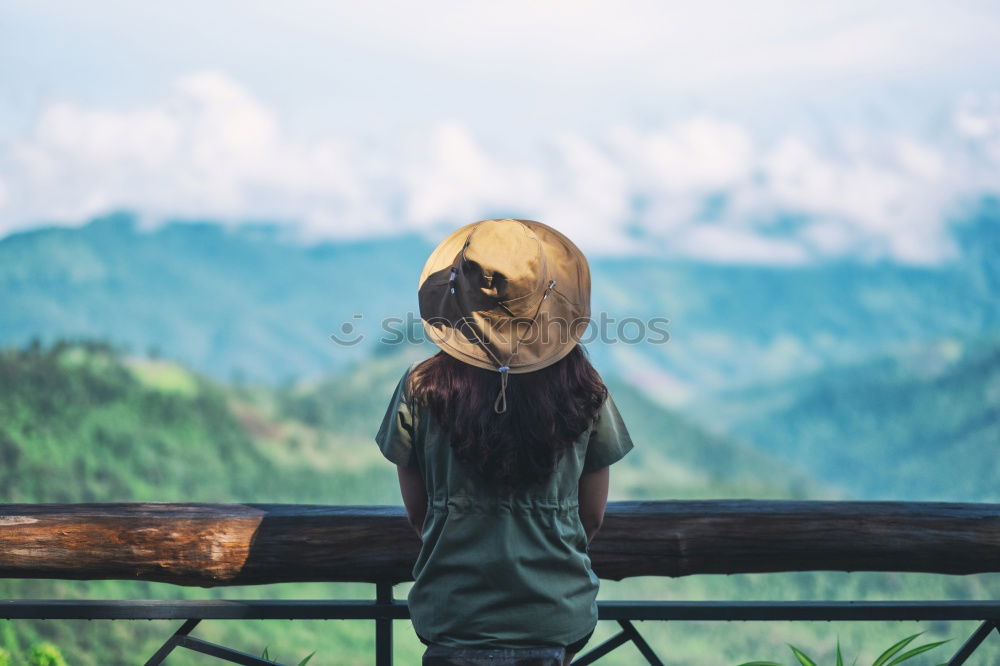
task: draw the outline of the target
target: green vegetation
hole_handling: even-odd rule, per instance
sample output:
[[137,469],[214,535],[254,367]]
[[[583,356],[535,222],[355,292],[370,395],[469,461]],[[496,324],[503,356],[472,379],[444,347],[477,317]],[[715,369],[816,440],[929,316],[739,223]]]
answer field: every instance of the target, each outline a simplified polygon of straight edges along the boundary
[[[26,666],[68,666],[66,661],[58,647],[50,642],[44,641],[33,645],[28,652],[26,660],[17,662]],[[0,666],[16,666],[11,652],[0,646]]]
[[[395,475],[369,438],[348,437],[268,416],[276,399],[270,390],[233,390],[174,366],[169,369],[170,382],[149,382],[150,371],[138,370],[149,361],[127,357],[109,344],[58,342],[48,347],[36,344],[22,349],[0,351],[0,502],[169,501],[326,503],[331,504],[399,504],[399,490],[391,484]],[[28,658],[29,644],[46,639],[70,651],[75,666],[135,663],[135,653],[150,655],[176,627],[172,622],[125,623],[37,622],[0,621],[0,644],[12,653],[17,665]],[[97,581],[0,580],[0,597],[7,598],[291,598],[373,598],[373,585],[295,585],[204,590],[141,582]],[[267,642],[282,655],[303,645],[327,654],[347,654],[342,663],[368,663],[372,629],[365,623],[240,623],[207,623],[197,634],[246,650]],[[151,366],[161,373],[165,362],[157,359]],[[180,376],[184,390],[176,390]],[[185,663],[180,655],[171,663]]]
[[[322,381],[274,388],[224,385],[162,358],[137,358],[102,342],[61,342],[0,351],[0,502],[160,501],[285,502],[340,504],[399,504],[395,470],[381,457],[372,439],[394,385],[416,354],[384,354]],[[802,473],[788,471],[773,457],[724,436],[709,434],[689,419],[652,402],[627,384],[611,380],[611,388],[638,445],[612,472],[612,499],[696,497],[815,497],[831,491]],[[947,577],[911,574],[818,573],[684,577],[677,579],[643,578],[602,582],[602,599],[664,600],[701,599],[1000,599],[1000,576]],[[75,666],[130,664],[151,654],[178,627],[176,622],[0,621],[0,643],[18,665],[28,660],[33,645],[45,640],[61,647]],[[219,622],[205,622],[194,633],[203,638],[259,655],[265,644],[276,661],[295,664],[304,652],[317,651],[310,664],[371,664],[375,633],[371,622]],[[821,658],[830,657],[828,623],[725,625],[724,640],[718,623],[639,623],[639,628],[657,652],[688,664],[736,663],[769,647],[790,641]],[[123,581],[0,580],[0,598],[149,598],[172,599],[243,598],[374,598],[374,586],[361,584],[295,584],[225,589],[182,588],[163,584]],[[405,621],[395,623],[397,664],[417,663],[423,648]],[[881,641],[896,625],[885,623],[836,625],[854,645]],[[970,623],[932,623],[928,630],[932,635],[971,633]],[[635,650],[627,645],[604,659],[611,666],[637,663]],[[169,660],[175,666],[200,663],[197,656],[179,652]],[[603,622],[591,642],[592,647],[611,635],[616,628]],[[998,651],[984,644],[983,656],[997,658]],[[396,598],[405,598],[408,584],[395,589]]]
[[[907,646],[924,632],[919,632],[898,641],[884,651],[872,662],[872,666],[893,666],[908,661],[917,657],[948,642],[948,641],[937,641],[929,643],[901,652]],[[801,666],[818,666],[816,662],[801,650],[793,645],[788,646]],[[753,661],[741,664],[740,666],[784,666],[776,662],[768,661]],[[844,663],[839,640],[836,647],[836,666],[843,666]],[[938,666],[946,666],[945,663]]]
[[[314,651],[302,659],[298,662],[297,666],[306,666],[315,654],[315,651]],[[267,647],[265,647],[261,655],[261,659],[272,660]]]
[[28,666],[67,666],[67,662],[63,657],[59,649],[51,643],[43,642],[33,646],[30,652],[28,660]]
[[[384,471],[377,453],[365,438],[350,439],[289,422],[268,419],[267,394],[234,391],[164,362],[122,358],[120,351],[102,343],[56,343],[49,347],[34,345],[22,350],[0,350],[0,497],[7,502],[161,501],[227,501],[363,503],[397,503],[398,497],[371,483]],[[349,473],[339,471],[339,460],[356,460]]]

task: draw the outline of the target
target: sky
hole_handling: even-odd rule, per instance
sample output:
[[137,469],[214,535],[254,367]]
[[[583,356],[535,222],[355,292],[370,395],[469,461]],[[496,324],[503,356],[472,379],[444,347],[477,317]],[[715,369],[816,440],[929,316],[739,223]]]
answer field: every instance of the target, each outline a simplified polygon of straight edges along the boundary
[[283,223],[307,240],[369,237],[417,231],[434,237],[457,225],[487,217],[510,216],[542,220],[566,232],[590,253],[667,254],[717,262],[795,264],[840,257],[928,264],[954,256],[948,229],[983,195],[1000,193],[1000,5],[988,2],[506,2],[199,2],[143,3],[94,0],[84,3],[9,0],[0,6],[0,236],[46,224],[77,225],[111,210],[132,209],[150,226],[174,218]]

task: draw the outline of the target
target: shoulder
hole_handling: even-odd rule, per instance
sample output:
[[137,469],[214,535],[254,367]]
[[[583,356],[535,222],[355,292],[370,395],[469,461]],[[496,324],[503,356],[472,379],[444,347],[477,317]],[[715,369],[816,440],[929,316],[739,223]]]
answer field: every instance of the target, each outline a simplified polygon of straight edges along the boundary
[[595,417],[595,428],[602,425],[624,426],[624,422],[617,406],[609,390],[608,391]]
[[609,393],[597,415],[594,425],[590,433],[583,472],[589,472],[594,471],[610,465],[619,460],[634,447],[633,441],[612,397]]

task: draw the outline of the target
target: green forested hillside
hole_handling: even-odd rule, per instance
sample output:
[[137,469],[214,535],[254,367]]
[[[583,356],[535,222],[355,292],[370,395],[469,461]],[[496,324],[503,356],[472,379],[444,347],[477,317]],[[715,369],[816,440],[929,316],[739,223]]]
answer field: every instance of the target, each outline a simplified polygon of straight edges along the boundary
[[[169,362],[123,357],[111,347],[98,343],[57,343],[52,346],[0,351],[0,461],[0,502],[155,501],[210,501],[394,503],[399,497],[380,490],[378,460],[361,441],[349,441],[332,433],[312,431],[297,424],[268,420],[266,394],[241,393],[214,383]],[[350,473],[341,473],[337,460],[350,469]]]
[[721,395],[694,409],[705,423],[713,423],[721,431],[755,444],[759,449],[806,467],[816,476],[844,488],[852,497],[878,499],[911,499],[1000,502],[1000,337],[988,337],[966,341],[948,340],[850,366],[826,370],[784,382]]
[[[269,418],[270,391],[238,391],[216,384],[171,362],[124,356],[106,344],[86,342],[0,351],[0,502],[161,501],[368,503],[398,504],[400,492],[388,482],[395,476],[370,444]],[[0,645],[22,659],[37,640],[47,638],[62,648],[72,666],[111,666],[140,663],[177,627],[175,622],[112,623],[0,621]],[[321,654],[313,663],[368,664],[371,628],[361,623],[297,623],[287,626],[259,622],[212,623],[196,633],[258,654],[266,644],[280,660],[292,663],[316,648]],[[370,585],[294,585],[204,590],[141,582],[102,581],[0,580],[0,598],[257,598],[364,597],[370,594]],[[193,655],[171,657],[170,664],[204,663]]]
[[[102,343],[64,343],[1,352],[0,366],[0,502],[67,501],[223,501],[349,503],[400,503],[394,468],[381,458],[371,438],[397,379],[414,356],[386,354],[326,380],[276,389],[222,386],[167,360],[126,356]],[[636,449],[613,469],[612,499],[695,497],[817,497],[830,490],[731,439],[708,434],[682,417],[648,401],[627,384],[612,382],[611,388],[636,441]],[[942,577],[896,574],[883,575],[806,573],[625,580],[601,584],[604,599],[728,599],[997,598],[1000,592],[998,576]],[[693,626],[645,623],[639,626],[659,653],[693,665],[715,666],[774,656],[788,639],[827,656],[833,632],[829,625],[727,625],[723,640],[716,625],[706,623]],[[265,645],[286,664],[318,649],[314,664],[371,664],[374,629],[367,622],[247,622],[207,622],[196,634],[257,654]],[[146,658],[178,625],[172,622],[0,622],[0,645],[22,656],[37,639],[51,639],[69,654],[71,666],[134,664]],[[0,598],[372,598],[373,585],[299,584],[204,590],[141,582],[0,580]],[[901,633],[897,624],[837,626],[845,644],[871,647]],[[397,664],[417,663],[422,649],[406,622],[398,622],[396,644]],[[609,666],[635,664],[638,655],[629,647],[605,658]],[[972,631],[968,623],[929,626],[934,637]],[[179,653],[168,662],[174,666],[206,663],[194,654]],[[615,627],[600,625],[592,646],[610,635]],[[408,585],[396,586],[396,597],[405,597]]]

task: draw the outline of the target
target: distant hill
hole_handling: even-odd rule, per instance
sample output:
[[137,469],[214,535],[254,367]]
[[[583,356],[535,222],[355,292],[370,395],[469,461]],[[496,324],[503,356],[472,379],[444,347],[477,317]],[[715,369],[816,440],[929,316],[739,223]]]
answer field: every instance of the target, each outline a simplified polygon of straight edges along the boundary
[[872,499],[909,499],[1000,502],[1000,335],[969,341],[945,341],[933,346],[921,346],[851,366],[829,369],[783,382],[723,394],[692,409],[702,422],[714,424],[716,430],[753,443],[761,450],[808,468],[815,477],[847,489],[852,497]]
[[317,433],[299,425],[270,418],[268,406],[274,400],[267,394],[238,392],[204,378],[172,362],[125,357],[105,343],[56,343],[50,347],[0,350],[0,498],[0,502],[203,501],[354,503],[396,503],[398,492],[375,481],[386,477],[378,456],[359,442],[348,443],[334,433]]
[[244,227],[233,229],[210,223],[171,224],[152,232],[140,231],[131,215],[118,214],[95,220],[81,229],[50,228],[14,235],[0,241],[0,344],[22,345],[36,336],[47,342],[63,337],[105,338],[143,355],[150,348],[220,380],[238,377],[276,382],[307,375],[317,376],[366,356],[372,345],[336,346],[329,337],[359,312],[372,324],[389,315],[401,315],[412,304],[418,276],[416,258],[424,253],[423,244],[413,237],[308,247],[286,242],[274,227]]
[[[216,378],[278,383],[301,377],[318,378],[366,358],[389,337],[381,322],[388,317],[400,318],[387,326],[398,332],[409,314],[412,332],[421,333],[416,316],[416,280],[432,244],[417,236],[306,246],[287,241],[278,228],[263,226],[228,228],[209,223],[172,223],[150,232],[139,230],[128,214],[99,218],[78,229],[50,228],[16,234],[0,241],[0,345],[22,345],[36,336],[47,342],[63,336],[97,337],[128,345],[137,354],[151,349]],[[664,344],[589,343],[589,349],[604,375],[619,375],[665,401],[676,404],[712,392],[790,376],[945,337],[965,338],[1000,330],[1000,203],[987,199],[966,221],[954,227],[962,254],[955,262],[933,268],[847,261],[795,267],[719,265],[659,258],[593,258],[594,318],[607,314],[605,328],[613,338],[643,335],[635,323],[666,317],[670,341]],[[350,341],[359,332],[366,337],[355,345],[334,345],[331,333]]]
[[[214,382],[169,361],[126,356],[103,342],[58,342],[53,345],[0,350],[0,489],[0,502],[163,501],[230,501],[347,503],[399,503],[393,472],[372,441],[399,376],[418,353],[372,359],[317,383],[279,388],[239,389]],[[773,479],[768,473],[776,462],[765,454],[703,430],[682,417],[651,402],[626,384],[611,385],[637,446],[619,466],[615,494],[620,499],[738,495],[790,497],[810,486],[805,475],[788,474]]]

